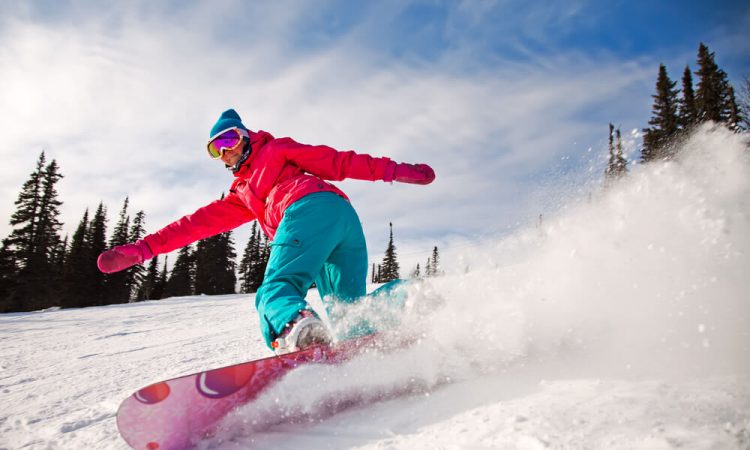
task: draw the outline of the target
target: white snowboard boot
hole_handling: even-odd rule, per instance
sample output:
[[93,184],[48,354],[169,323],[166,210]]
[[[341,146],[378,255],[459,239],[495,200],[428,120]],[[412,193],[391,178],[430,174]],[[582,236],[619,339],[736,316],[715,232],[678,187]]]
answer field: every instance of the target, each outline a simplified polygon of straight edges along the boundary
[[305,309],[292,321],[288,323],[282,332],[271,344],[276,355],[281,355],[304,349],[314,345],[330,345],[332,342],[332,338],[325,325],[317,316],[313,311]]

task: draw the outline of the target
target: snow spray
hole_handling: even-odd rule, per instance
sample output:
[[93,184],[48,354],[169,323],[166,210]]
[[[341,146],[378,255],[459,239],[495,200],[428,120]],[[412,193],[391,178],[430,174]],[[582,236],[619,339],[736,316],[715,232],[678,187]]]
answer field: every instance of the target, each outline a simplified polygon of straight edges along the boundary
[[750,375],[750,158],[748,137],[706,124],[684,141],[675,160],[636,165],[626,177],[577,204],[568,205],[542,226],[527,229],[482,247],[486,250],[463,256],[476,269],[435,281],[437,289],[446,300],[446,307],[432,320],[431,337],[455,367],[477,367],[488,370],[545,359],[567,359],[571,362],[562,371],[574,376],[697,376],[731,374]]

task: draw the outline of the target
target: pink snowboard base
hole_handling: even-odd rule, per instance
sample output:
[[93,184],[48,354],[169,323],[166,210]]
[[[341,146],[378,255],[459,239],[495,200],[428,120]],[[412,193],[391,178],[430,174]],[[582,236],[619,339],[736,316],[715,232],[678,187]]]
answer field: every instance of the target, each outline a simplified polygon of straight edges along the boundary
[[318,346],[281,356],[275,356],[180,377],[148,386],[138,391],[123,401],[117,413],[117,426],[122,437],[133,449],[146,450],[169,450],[190,448],[203,438],[211,435],[219,421],[235,408],[250,402],[264,390],[298,366],[309,363],[335,364],[351,358],[375,340],[375,334],[339,343],[333,347]]

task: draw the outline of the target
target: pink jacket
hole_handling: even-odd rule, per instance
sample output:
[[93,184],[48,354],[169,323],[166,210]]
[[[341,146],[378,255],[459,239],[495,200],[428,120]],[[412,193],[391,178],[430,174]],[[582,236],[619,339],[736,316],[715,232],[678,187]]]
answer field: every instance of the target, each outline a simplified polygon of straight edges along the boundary
[[372,181],[381,180],[388,182],[393,181],[396,163],[385,157],[377,158],[351,151],[341,152],[324,145],[315,146],[300,144],[289,138],[276,138],[264,131],[250,132],[252,152],[249,158],[236,173],[228,195],[203,207],[144,238],[154,255],[166,253],[201,239],[231,230],[256,218],[265,232],[272,240],[287,207],[300,198],[315,192],[332,192],[347,198],[341,190],[324,180],[338,181],[347,178]]

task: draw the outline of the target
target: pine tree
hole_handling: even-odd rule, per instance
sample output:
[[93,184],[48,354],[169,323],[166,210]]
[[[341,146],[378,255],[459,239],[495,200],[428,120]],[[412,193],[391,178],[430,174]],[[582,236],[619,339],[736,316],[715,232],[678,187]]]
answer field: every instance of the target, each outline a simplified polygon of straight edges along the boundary
[[[195,262],[194,293],[199,294],[213,295],[222,294],[235,294],[236,278],[236,255],[231,230],[199,241],[193,257]],[[223,192],[220,199],[224,198]]]
[[[609,127],[609,158],[607,167],[605,170],[605,182],[609,184],[618,179],[627,173],[627,161],[624,157],[620,129],[614,130],[614,126],[610,122]],[[616,140],[612,137],[616,135]]]
[[86,238],[89,226],[88,209],[86,209],[82,218],[76,230],[73,235],[72,240],[65,259],[61,287],[63,300],[62,307],[79,307],[86,306],[93,294],[93,290],[89,282],[90,252]]
[[727,84],[726,91],[727,127],[731,130],[738,133],[738,132],[742,131],[740,111],[736,100],[734,90],[731,85]]
[[718,66],[715,62],[715,57],[714,53],[709,51],[708,47],[704,44],[700,42],[698,53],[698,64],[699,68],[696,74],[699,78],[696,95],[696,104],[700,121],[713,121],[719,123],[725,121],[726,117],[724,111],[724,101],[723,94],[726,82],[726,75]]
[[393,237],[393,230],[392,223],[389,223],[390,229],[390,235],[388,245],[382,263],[382,272],[379,281],[385,283],[399,278],[400,267],[397,260],[396,249]]
[[2,313],[20,310],[20,305],[11,297],[11,293],[14,291],[17,279],[16,275],[18,270],[15,263],[12,253],[8,245],[7,239],[4,239],[0,247],[0,313]]
[[58,199],[56,185],[62,177],[55,160],[45,165],[46,159],[43,151],[38,158],[36,168],[23,186],[15,205],[17,209],[11,216],[10,223],[14,228],[4,244],[5,257],[12,261],[16,271],[12,290],[8,294],[8,304],[12,304],[19,310],[27,311],[52,306],[60,303],[59,288],[60,274],[58,265],[61,242],[59,234],[62,224],[59,219],[59,209],[62,204]]
[[[128,286],[129,298],[132,299],[138,299],[138,294],[140,287],[144,280],[146,270],[143,264],[137,264],[125,270],[127,271],[128,276],[126,281]],[[134,218],[128,234],[128,242],[135,242],[143,238],[146,233],[145,226],[145,212],[141,210],[137,212]]]
[[[114,303],[119,304],[128,302],[130,298],[131,287],[130,283],[131,275],[127,269],[117,272],[104,275],[106,290],[106,296],[105,303],[108,304]],[[130,199],[126,197],[119,214],[119,218],[116,224],[109,242],[108,248],[112,248],[118,246],[123,245],[129,242],[129,236],[130,218],[127,211]]]
[[688,130],[698,122],[698,113],[696,105],[695,94],[693,87],[692,75],[689,66],[686,66],[682,78],[682,95],[678,103],[678,122],[681,129]]
[[736,100],[733,86],[729,83],[727,73],[719,68],[715,61],[715,54],[709,51],[708,47],[701,43],[698,52],[698,60],[699,70],[695,73],[700,77],[696,93],[696,105],[700,121],[712,121],[724,124],[729,128],[735,131],[740,131],[742,122],[742,111]]
[[[58,274],[58,284],[62,281],[62,275],[64,268],[65,260],[67,255],[68,249],[68,243],[69,239],[67,234],[64,239],[60,243],[55,251],[52,261],[55,267]],[[58,295],[60,294],[59,287],[58,285]]]
[[20,276],[21,272],[34,263],[36,250],[35,245],[38,233],[38,217],[41,201],[42,182],[44,174],[44,168],[46,161],[44,152],[42,152],[37,161],[36,167],[22,187],[15,204],[17,208],[11,217],[10,223],[14,228],[11,233],[3,242],[3,264],[8,272],[5,276],[8,280],[4,287],[6,291],[4,303],[7,311],[26,311],[35,309],[35,305],[30,303],[28,296],[28,291],[31,287],[28,282]]
[[60,305],[58,287],[61,275],[60,263],[64,258],[64,251],[63,243],[60,237],[60,231],[63,225],[60,219],[60,208],[63,202],[58,199],[57,184],[63,177],[59,170],[56,160],[52,160],[46,167],[43,182],[43,192],[39,226],[40,236],[38,247],[44,255],[48,272],[44,283],[47,297],[46,306]]
[[656,94],[652,96],[654,100],[651,118],[648,123],[651,127],[644,129],[642,156],[644,162],[672,157],[671,143],[679,131],[677,112],[677,92],[674,88],[676,83],[670,80],[665,66],[661,63],[656,85]]
[[271,251],[271,246],[267,236],[259,230],[255,236],[255,250],[253,250],[253,256],[257,255],[257,259],[252,261],[251,270],[251,290],[252,288],[254,293],[260,287],[263,282]]
[[88,254],[86,256],[87,264],[84,270],[88,275],[88,282],[90,286],[92,294],[91,298],[86,300],[86,306],[98,306],[107,304],[106,287],[104,274],[99,271],[96,262],[98,255],[102,253],[107,247],[106,240],[107,212],[105,207],[101,201],[87,230],[86,238]]
[[195,275],[194,290],[195,294],[205,294],[210,295],[214,293],[216,285],[216,280],[215,278],[217,266],[214,256],[215,236],[209,238],[203,239],[197,242],[195,251],[193,255],[195,263]]
[[746,131],[750,131],[750,77],[745,77],[740,91],[738,103],[739,119],[740,126]]
[[262,233],[261,250],[261,265],[258,272],[258,285],[262,284],[267,267],[271,254],[271,247],[270,242],[267,235],[259,231],[259,240]]
[[433,249],[432,253],[428,260],[426,268],[426,273],[427,277],[435,277],[441,275],[439,251],[437,245]]
[[420,265],[418,262],[415,268],[412,272],[411,277],[412,279],[416,279],[421,278],[421,274]]
[[[240,283],[240,293],[251,293],[250,269],[252,254],[254,232],[251,232],[250,237],[245,247],[238,267]],[[255,226],[255,222],[253,222],[253,226]]]
[[43,151],[37,161],[36,169],[31,174],[29,178],[24,184],[15,203],[17,208],[11,217],[10,224],[15,228],[7,238],[8,250],[21,268],[27,266],[35,250],[34,246],[37,239],[38,229],[38,217],[41,201],[42,184],[46,159]]
[[621,134],[619,127],[616,130],[616,150],[615,155],[616,161],[614,165],[616,169],[615,172],[620,176],[627,173],[627,161],[624,156],[623,149]]
[[233,233],[230,231],[220,234],[219,260],[222,264],[220,270],[218,280],[218,287],[217,294],[233,294],[236,292],[237,278],[236,273],[237,265],[236,261],[237,255],[234,245]]
[[142,281],[139,285],[136,297],[136,300],[140,301],[144,300],[157,299],[152,295],[156,292],[156,288],[159,278],[158,261],[158,257],[154,257],[150,261],[144,277]]
[[262,281],[263,274],[261,270],[263,263],[264,254],[260,236],[257,225],[257,222],[253,222],[249,239],[243,253],[239,268],[241,284],[240,292],[247,293],[256,293]]
[[151,299],[156,300],[160,299],[165,298],[165,291],[168,279],[168,256],[165,256],[164,264],[162,270],[159,275],[150,296]]
[[236,283],[235,268],[235,254],[231,237],[231,232],[226,232],[200,241],[194,254],[195,264],[195,293],[210,295],[234,293],[234,288]]
[[615,152],[614,145],[614,125],[609,122],[608,150],[608,155],[609,155],[607,167],[605,169],[605,183],[608,183],[612,177],[611,173],[613,169],[613,161]]
[[267,235],[266,235],[258,229],[255,239],[256,245],[256,249],[253,253],[257,255],[258,260],[254,263],[252,272],[253,278],[253,285],[256,291],[260,287],[264,280],[266,270],[271,253],[271,246]]
[[165,286],[164,293],[164,297],[186,296],[194,294],[194,258],[190,246],[184,246],[178,253],[177,258]]
[[130,218],[128,215],[129,198],[126,197],[121,208],[118,221],[114,228],[112,236],[109,243],[110,248],[128,243],[129,236]]

